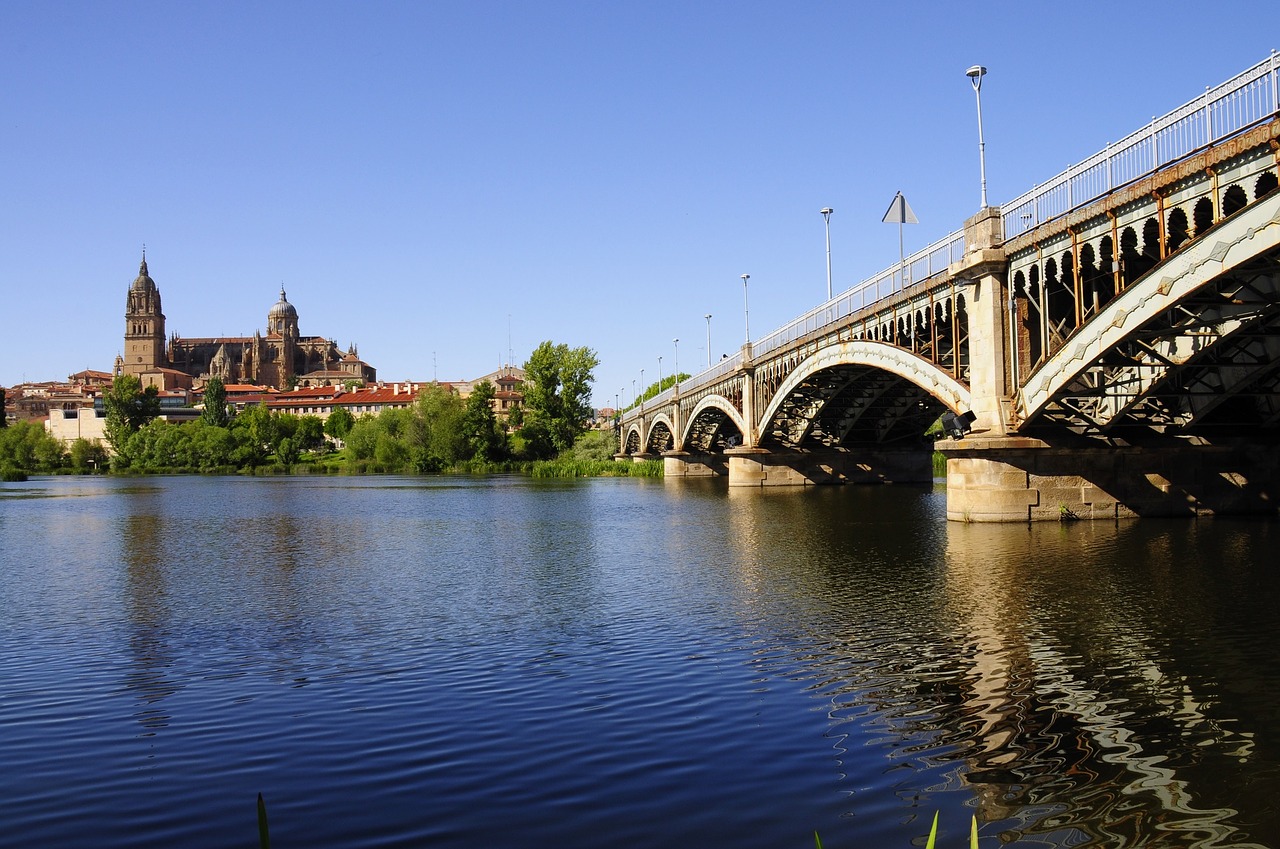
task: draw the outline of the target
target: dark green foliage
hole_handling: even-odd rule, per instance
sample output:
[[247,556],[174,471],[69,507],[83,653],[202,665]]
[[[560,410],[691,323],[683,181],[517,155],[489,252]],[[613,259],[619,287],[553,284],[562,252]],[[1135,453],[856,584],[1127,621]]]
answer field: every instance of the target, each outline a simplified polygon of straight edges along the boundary
[[544,341],[533,352],[524,367],[526,374],[524,390],[524,423],[522,431],[529,455],[534,458],[544,458],[568,449],[583,430],[591,412],[588,400],[594,369],[599,363],[596,353],[587,347],[571,348],[567,345]]
[[160,411],[158,393],[154,386],[142,387],[139,379],[131,374],[116,377],[111,387],[103,396],[106,419],[105,428],[107,440],[116,453],[119,465],[128,466],[131,460],[127,447],[131,438],[144,425],[158,416]]
[[324,422],[323,430],[326,435],[339,439],[345,439],[355,423],[355,419],[352,413],[345,408],[338,408],[331,413]]
[[70,446],[69,452],[70,467],[75,473],[80,474],[102,471],[106,469],[109,463],[109,459],[106,450],[97,442],[78,437]]
[[228,424],[229,418],[226,402],[225,388],[222,380],[216,376],[211,378],[206,385],[204,397],[202,419],[207,425],[218,427],[224,427]]
[[6,389],[0,386],[0,429],[7,427],[6,410]]
[[37,422],[20,421],[0,431],[0,467],[26,473],[49,473],[64,467],[66,460],[62,444],[45,430],[44,426]]
[[504,459],[507,455],[507,442],[505,430],[497,418],[492,405],[497,390],[492,383],[486,380],[476,384],[466,402],[462,420],[462,428],[466,446],[471,457],[488,462]]

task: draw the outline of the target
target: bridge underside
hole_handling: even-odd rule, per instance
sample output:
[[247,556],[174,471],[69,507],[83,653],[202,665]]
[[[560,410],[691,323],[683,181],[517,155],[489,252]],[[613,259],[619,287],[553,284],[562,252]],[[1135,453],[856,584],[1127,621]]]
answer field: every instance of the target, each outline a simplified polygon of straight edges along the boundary
[[[1033,436],[1065,429],[1079,434],[1138,440],[1145,434],[1196,434],[1207,437],[1253,435],[1280,427],[1280,246],[1272,246],[1229,269],[1218,271],[1230,250],[1259,235],[1252,226],[1242,226],[1239,241],[1206,243],[1198,253],[1171,261],[1170,277],[1164,277],[1165,267],[1156,267],[1143,285],[1112,303],[1091,322],[1103,328],[1090,346],[1069,343],[1044,369],[1071,373],[1070,379],[1034,392],[1040,381],[1029,381],[1031,411],[1020,432]],[[1257,210],[1264,221],[1267,206],[1280,211],[1280,196]],[[1200,283],[1193,278],[1205,265],[1212,268]],[[1271,230],[1280,230],[1280,221],[1271,220]]]
[[1274,513],[1280,505],[1280,192],[1268,195],[1153,269],[1081,327],[1023,385],[1022,409],[1026,418],[1016,436],[942,443],[948,458],[948,515],[962,521]]
[[789,392],[761,433],[761,447],[809,450],[875,448],[890,446],[920,449],[923,444],[925,430],[947,409],[942,403],[918,385],[895,374],[871,366],[850,364],[827,368],[810,375]]

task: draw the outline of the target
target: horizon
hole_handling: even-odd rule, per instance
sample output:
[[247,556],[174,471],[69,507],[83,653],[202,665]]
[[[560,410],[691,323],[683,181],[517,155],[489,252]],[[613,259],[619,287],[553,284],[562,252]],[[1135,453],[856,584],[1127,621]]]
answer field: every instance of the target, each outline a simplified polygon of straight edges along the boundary
[[[151,4],[10,6],[0,12],[0,64],[13,84],[0,155],[19,166],[6,175],[3,219],[8,324],[0,352],[0,385],[60,379],[85,369],[108,372],[122,344],[124,301],[143,251],[164,300],[167,331],[187,337],[252,335],[284,287],[299,313],[301,332],[357,347],[383,381],[464,381],[525,360],[543,339],[598,353],[593,407],[628,406],[635,393],[678,365],[691,374],[740,347],[744,336],[742,273],[750,273],[750,324],[757,339],[827,299],[823,209],[829,206],[833,288],[838,293],[897,262],[899,232],[880,218],[900,190],[921,222],[905,228],[907,255],[957,228],[980,207],[975,99],[964,69],[985,64],[982,104],[989,197],[998,206],[1267,57],[1274,37],[1265,27],[1236,28],[1227,50],[1184,51],[1176,62],[1130,63],[1114,77],[1117,44],[1096,32],[1142,32],[1144,45],[1168,45],[1197,35],[1175,11],[1154,18],[1144,6],[1095,2],[1039,9],[998,2],[970,15],[924,4],[865,10],[831,3],[784,10],[765,3],[654,4],[638,7],[483,2],[458,6],[286,4],[264,8]],[[1218,20],[1248,20],[1256,5],[1228,2]]]

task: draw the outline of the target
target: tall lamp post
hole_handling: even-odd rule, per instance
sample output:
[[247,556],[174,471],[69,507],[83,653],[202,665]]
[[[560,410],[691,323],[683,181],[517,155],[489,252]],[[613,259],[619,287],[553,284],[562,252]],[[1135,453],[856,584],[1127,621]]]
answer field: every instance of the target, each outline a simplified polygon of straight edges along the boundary
[[712,363],[711,344],[711,322],[712,314],[706,314],[705,317],[707,324],[707,346],[706,350],[707,356],[707,368],[710,369]]
[[658,375],[657,390],[660,394],[664,388],[662,386],[663,378],[662,362],[663,358],[660,354],[658,357],[658,364],[659,368]]
[[983,76],[988,72],[985,66],[975,65],[966,70],[966,75],[970,78],[975,94],[977,106],[981,185],[981,205],[984,210],[987,206],[987,189],[985,173],[985,148],[983,134],[980,91]]
[[830,242],[830,236],[829,219],[834,210],[829,207],[825,207],[820,211],[823,216],[826,226],[826,250],[827,272],[827,298],[829,301],[832,297],[831,249]]
[[740,275],[744,285],[744,315],[745,337],[745,344],[750,342],[749,323],[748,292],[748,287],[749,273]]
[[674,384],[678,389],[679,378],[680,373],[678,366],[678,347],[679,339],[678,337],[673,340],[674,351],[673,349],[673,366]]
[[634,378],[632,381],[633,387],[632,406],[635,406],[638,400],[638,396],[636,392],[636,382]]

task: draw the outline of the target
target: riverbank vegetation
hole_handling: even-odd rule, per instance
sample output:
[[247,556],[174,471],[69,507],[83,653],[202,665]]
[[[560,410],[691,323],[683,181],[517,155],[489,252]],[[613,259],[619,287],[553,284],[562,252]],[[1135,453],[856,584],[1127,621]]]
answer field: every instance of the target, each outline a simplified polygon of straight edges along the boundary
[[176,424],[160,418],[158,394],[131,375],[119,376],[103,397],[106,439],[111,450],[83,438],[65,447],[38,423],[22,423],[0,430],[0,474],[15,479],[27,474],[112,472],[122,474],[191,473],[220,474],[358,474],[523,473],[538,477],[661,476],[661,462],[615,462],[616,432],[590,430],[589,388],[598,359],[590,348],[543,342],[526,362],[525,406],[504,423],[494,412],[495,387],[487,381],[477,384],[466,400],[443,384],[429,384],[409,406],[356,417],[342,407],[325,417],[275,412],[256,404],[230,417],[222,383],[214,377],[207,386],[204,412],[195,420]]

